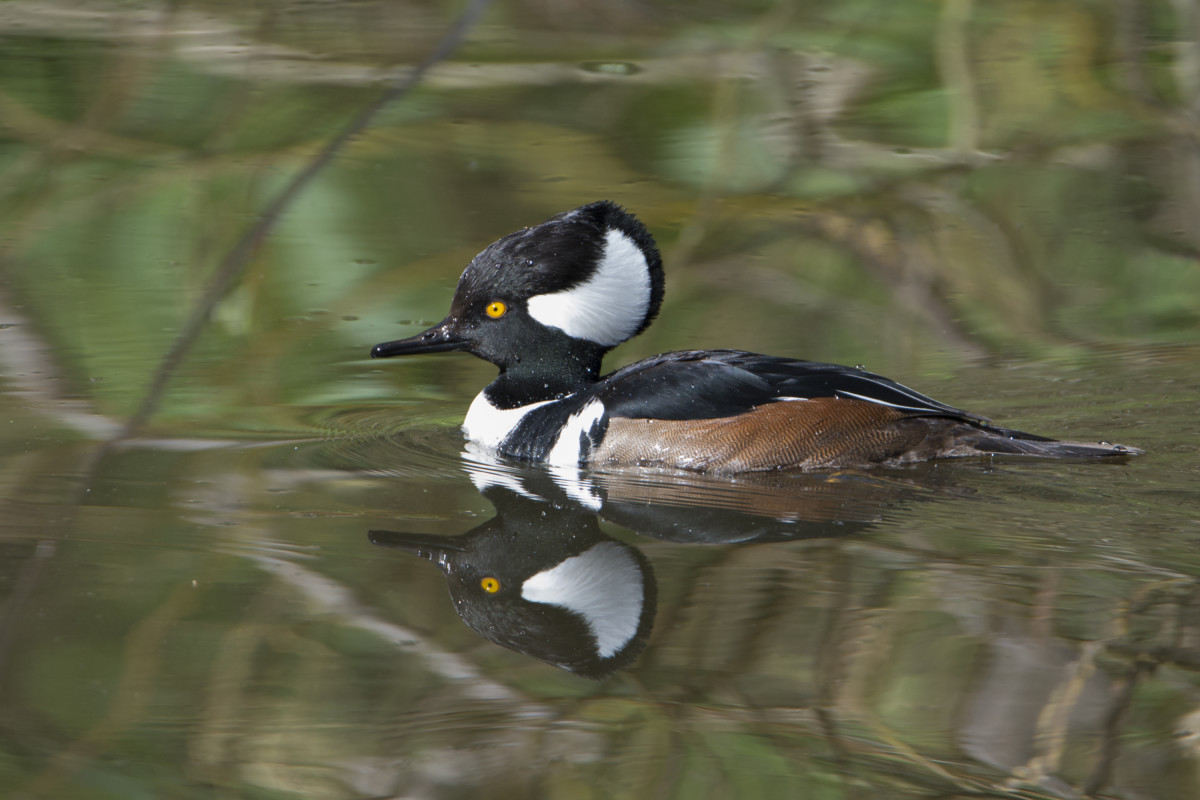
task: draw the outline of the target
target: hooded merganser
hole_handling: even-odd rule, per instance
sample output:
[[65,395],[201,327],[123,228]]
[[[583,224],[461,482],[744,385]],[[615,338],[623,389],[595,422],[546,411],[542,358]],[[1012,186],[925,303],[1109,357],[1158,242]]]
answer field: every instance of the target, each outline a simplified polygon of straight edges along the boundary
[[1122,445],[1061,441],[991,425],[986,419],[942,403],[863,369],[729,350],[682,351],[653,356],[600,377],[601,361],[610,349],[644,331],[659,311],[663,295],[663,269],[653,238],[641,222],[613,202],[599,201],[562,214],[494,242],[471,261],[459,280],[447,318],[417,336],[374,346],[373,358],[463,349],[498,366],[501,374],[473,400],[462,427],[468,439],[507,457],[564,465],[602,464],[659,466],[728,474],[775,469],[839,468],[901,464],[937,458],[1002,454],[1053,457],[1120,457],[1142,452]]

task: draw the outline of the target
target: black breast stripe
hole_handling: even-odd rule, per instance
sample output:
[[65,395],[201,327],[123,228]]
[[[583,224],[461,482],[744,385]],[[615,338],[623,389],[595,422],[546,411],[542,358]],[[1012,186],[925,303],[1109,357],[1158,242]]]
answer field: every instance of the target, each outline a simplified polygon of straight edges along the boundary
[[[532,410],[520,421],[498,447],[499,453],[512,458],[537,461],[545,460],[556,443],[562,429],[572,415],[583,409],[595,396],[594,390],[588,389]],[[585,431],[581,432],[580,446],[582,454],[589,454],[600,444],[606,432],[608,415],[604,415]]]

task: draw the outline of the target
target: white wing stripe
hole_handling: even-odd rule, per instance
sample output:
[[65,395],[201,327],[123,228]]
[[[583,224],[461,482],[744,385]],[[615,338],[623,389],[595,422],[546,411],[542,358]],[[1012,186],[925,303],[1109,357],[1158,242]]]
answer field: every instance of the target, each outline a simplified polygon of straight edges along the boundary
[[927,404],[919,406],[902,405],[894,403],[890,403],[880,399],[858,394],[843,390],[838,390],[836,394],[857,399],[874,404],[905,410],[922,411],[938,411],[945,410],[945,407],[939,406],[931,406]]

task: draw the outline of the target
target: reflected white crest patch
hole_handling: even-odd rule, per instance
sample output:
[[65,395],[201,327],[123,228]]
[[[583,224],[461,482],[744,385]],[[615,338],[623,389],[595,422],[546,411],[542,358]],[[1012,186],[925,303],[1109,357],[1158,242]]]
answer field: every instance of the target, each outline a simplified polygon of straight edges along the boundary
[[601,542],[579,555],[567,559],[554,567],[531,576],[522,586],[522,597],[528,601],[556,605],[579,614],[587,623],[595,640],[598,654],[604,658],[609,658],[621,650],[635,635],[639,626],[644,599],[643,577],[636,559],[621,545],[615,542]]
[[593,275],[584,283],[566,290],[531,297],[527,306],[530,316],[545,325],[560,329],[572,337],[586,339],[604,346],[614,346],[631,337],[644,320],[650,305],[651,286],[649,270],[645,255],[632,239],[618,229],[611,229],[607,232],[601,261]]

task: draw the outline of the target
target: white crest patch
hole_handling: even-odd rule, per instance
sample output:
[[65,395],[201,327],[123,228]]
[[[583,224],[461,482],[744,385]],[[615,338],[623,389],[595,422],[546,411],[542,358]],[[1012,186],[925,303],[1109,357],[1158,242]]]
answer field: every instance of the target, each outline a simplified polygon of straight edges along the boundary
[[604,346],[614,346],[631,337],[644,320],[650,305],[651,286],[649,270],[645,255],[629,236],[616,229],[610,229],[606,235],[601,261],[590,278],[583,283],[562,291],[530,297],[527,306],[529,314],[544,325],[560,329],[572,337],[585,339]]
[[567,466],[579,466],[585,454],[582,439],[605,414],[605,408],[599,400],[592,400],[567,419],[546,459],[548,464]]
[[528,601],[555,605],[577,613],[585,620],[596,642],[598,654],[604,658],[612,657],[633,638],[639,626],[644,599],[643,575],[635,558],[621,545],[615,542],[602,542],[577,556],[569,558],[552,568],[535,574],[525,581],[522,587],[522,597]]
[[496,448],[530,411],[551,401],[542,401],[511,409],[498,409],[489,401],[484,392],[480,392],[473,401],[464,420],[462,428],[468,439],[491,448]]

